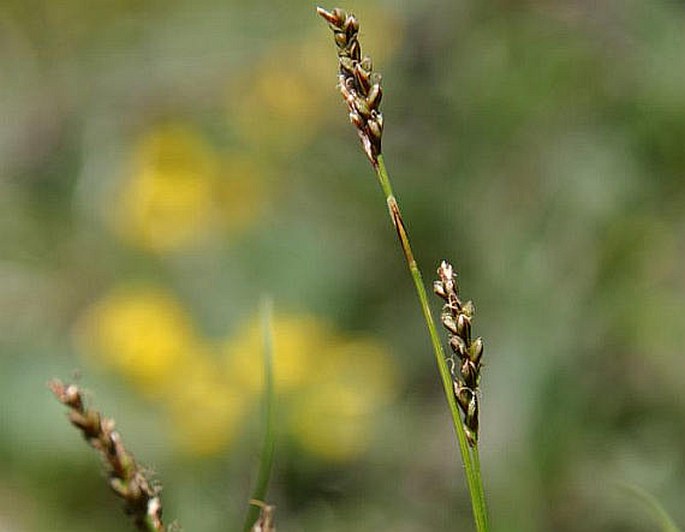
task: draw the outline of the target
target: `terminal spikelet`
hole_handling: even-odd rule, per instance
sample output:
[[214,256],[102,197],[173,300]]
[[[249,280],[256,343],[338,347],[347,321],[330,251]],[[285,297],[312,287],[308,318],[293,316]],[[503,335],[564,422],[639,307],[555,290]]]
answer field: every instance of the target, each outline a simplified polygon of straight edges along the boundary
[[338,87],[348,107],[350,120],[356,129],[364,150],[374,168],[378,167],[378,157],[381,152],[381,141],[383,129],[383,116],[379,109],[382,96],[381,75],[373,70],[372,59],[367,56],[362,56],[360,43],[358,39],[359,23],[354,15],[350,14],[339,8],[328,11],[319,7],[316,12],[327,21],[334,34],[334,39],[338,50],[339,68]]

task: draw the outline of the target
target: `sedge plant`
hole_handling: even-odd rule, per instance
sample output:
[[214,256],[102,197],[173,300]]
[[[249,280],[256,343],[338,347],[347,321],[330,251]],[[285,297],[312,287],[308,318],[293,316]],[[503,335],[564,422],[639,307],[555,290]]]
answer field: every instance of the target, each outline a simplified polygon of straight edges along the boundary
[[380,108],[382,91],[380,74],[374,71],[371,59],[362,55],[359,40],[359,23],[356,17],[339,8],[328,11],[319,7],[316,12],[325,19],[333,33],[339,60],[338,87],[349,111],[349,117],[361,142],[363,150],[370,162],[386,200],[388,211],[414,284],[433,349],[445,397],[449,407],[462,458],[477,532],[488,531],[488,517],[481,473],[478,443],[479,380],[483,345],[482,338],[471,338],[471,323],[473,316],[473,303],[463,303],[457,294],[456,279],[452,266],[444,260],[438,270],[439,279],[435,282],[434,291],[445,302],[441,320],[449,335],[449,344],[454,354],[447,358],[431,310],[422,275],[413,253],[408,232],[385,163],[381,148],[384,120]]

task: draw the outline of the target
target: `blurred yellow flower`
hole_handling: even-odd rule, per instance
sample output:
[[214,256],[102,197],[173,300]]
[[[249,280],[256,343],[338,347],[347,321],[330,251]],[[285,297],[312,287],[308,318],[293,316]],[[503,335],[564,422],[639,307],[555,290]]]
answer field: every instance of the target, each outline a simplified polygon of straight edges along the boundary
[[178,368],[177,380],[165,404],[168,408],[174,429],[173,436],[177,444],[184,452],[194,455],[213,455],[225,449],[237,435],[248,410],[247,397],[244,391],[232,385],[216,360],[208,358],[194,360]]
[[[89,308],[75,328],[77,344],[85,354],[125,377],[141,394],[160,403],[167,411],[174,427],[173,438],[182,451],[198,455],[210,455],[221,451],[233,441],[246,417],[260,403],[263,384],[263,340],[260,323],[252,323],[224,346],[225,357],[216,357],[213,347],[200,339],[188,314],[174,296],[158,288],[144,285],[117,288]],[[281,422],[285,431],[300,447],[325,459],[343,461],[355,457],[367,447],[373,428],[373,416],[396,392],[398,384],[397,369],[387,351],[377,342],[368,338],[346,337],[322,320],[309,316],[277,315],[273,323],[275,351],[274,372]]]
[[166,124],[150,132],[141,140],[134,157],[132,172],[124,184],[116,214],[116,228],[131,242],[154,251],[168,251],[188,243],[198,233],[210,227],[216,214],[213,193],[220,162],[219,157],[197,132],[187,126]]
[[194,334],[189,317],[174,297],[158,288],[147,286],[127,286],[116,289],[88,309],[77,325],[76,338],[78,346],[88,357],[95,357],[100,362],[124,375],[141,391],[149,396],[157,396],[168,386],[183,360],[191,357],[200,350],[199,343]]
[[[311,372],[315,365],[321,347],[331,336],[331,331],[321,321],[309,316],[300,317],[283,315],[274,318],[273,331],[275,348],[279,354],[274,361],[274,378],[277,391],[283,394],[306,384],[312,380]],[[263,335],[261,323],[256,322],[251,324],[227,345],[228,363],[228,371],[234,380],[251,394],[259,394],[263,386]]]
[[257,165],[241,156],[230,157],[225,161],[200,133],[188,125],[172,123],[153,128],[141,139],[133,157],[131,172],[123,184],[111,222],[118,233],[134,244],[154,252],[168,252],[187,246],[208,233],[220,229],[242,229],[257,217],[262,196],[261,178]]
[[[274,376],[286,432],[304,449],[329,460],[347,460],[356,456],[366,448],[372,431],[372,417],[395,393],[398,385],[397,369],[387,351],[374,340],[362,338],[346,338],[322,320],[309,316],[278,315],[274,319]],[[258,395],[263,385],[262,335],[259,324],[254,323],[226,345],[228,374],[251,395]]]
[[172,437],[182,451],[197,455],[213,454],[222,450],[234,439],[247,410],[248,393],[234,384],[224,365],[206,344],[198,338],[187,313],[173,296],[159,288],[148,286],[129,286],[116,289],[88,309],[77,325],[75,332],[77,344],[84,354],[123,376],[141,394],[160,403],[167,411],[173,426]]
[[[398,380],[397,369],[387,351],[382,345],[373,339],[365,338],[354,338],[350,339],[341,339],[326,350],[326,355],[317,365],[318,374],[322,377],[343,385],[348,389],[354,390],[358,398],[363,399],[365,403],[379,405],[384,403],[395,394]],[[360,372],[363,372],[363,378],[360,378]]]
[[288,418],[290,433],[306,451],[332,461],[346,461],[354,458],[366,449],[372,433],[372,416],[378,405],[368,402],[368,398],[357,394],[358,388],[346,386],[333,380],[326,385],[306,388],[298,399],[291,407]]

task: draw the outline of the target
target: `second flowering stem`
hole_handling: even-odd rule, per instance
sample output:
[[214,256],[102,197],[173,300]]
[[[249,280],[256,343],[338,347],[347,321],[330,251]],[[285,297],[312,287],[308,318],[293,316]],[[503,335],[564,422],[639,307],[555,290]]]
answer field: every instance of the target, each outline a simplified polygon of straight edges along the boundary
[[390,216],[394,226],[415,286],[426,325],[431,341],[444,392],[450,411],[454,427],[458,440],[468,486],[471,497],[472,507],[474,518],[478,532],[484,532],[488,530],[487,511],[480,469],[479,453],[477,444],[471,446],[463,426],[453,387],[453,379],[447,363],[441,340],[431,311],[425,286],[421,272],[414,257],[406,227],[404,223],[398,203],[394,195],[389,175],[384,162],[383,156],[379,155],[374,166],[380,186],[386,198]]

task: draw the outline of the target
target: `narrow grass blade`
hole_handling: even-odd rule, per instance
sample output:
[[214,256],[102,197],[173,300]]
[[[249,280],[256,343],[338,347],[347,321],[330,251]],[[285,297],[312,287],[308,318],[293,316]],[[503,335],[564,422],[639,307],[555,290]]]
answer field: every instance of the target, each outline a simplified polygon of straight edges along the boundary
[[634,484],[623,483],[619,483],[619,488],[641,502],[644,506],[652,515],[658,525],[660,532],[680,532],[680,528],[675,523],[658,499],[646,490]]
[[256,483],[251,498],[243,530],[249,532],[260,515],[260,509],[265,501],[273,464],[275,448],[275,392],[273,370],[273,358],[274,354],[272,325],[273,305],[271,299],[266,299],[262,305],[263,346],[264,366],[264,419],[265,427],[264,438]]

